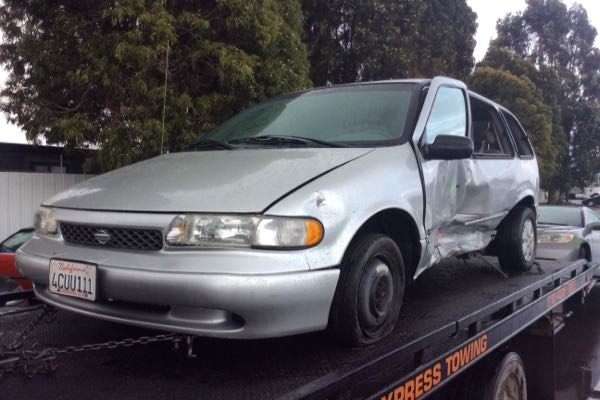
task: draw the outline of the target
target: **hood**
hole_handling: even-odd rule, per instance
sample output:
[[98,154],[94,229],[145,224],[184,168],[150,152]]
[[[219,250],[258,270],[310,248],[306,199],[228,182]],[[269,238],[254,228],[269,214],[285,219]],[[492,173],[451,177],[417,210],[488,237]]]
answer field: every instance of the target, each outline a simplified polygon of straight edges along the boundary
[[50,206],[90,210],[161,212],[220,212],[255,213],[263,211],[274,202],[308,181],[367,153],[373,149],[345,148],[303,148],[299,149],[251,149],[187,152],[167,154],[101,175],[78,184],[43,203]]

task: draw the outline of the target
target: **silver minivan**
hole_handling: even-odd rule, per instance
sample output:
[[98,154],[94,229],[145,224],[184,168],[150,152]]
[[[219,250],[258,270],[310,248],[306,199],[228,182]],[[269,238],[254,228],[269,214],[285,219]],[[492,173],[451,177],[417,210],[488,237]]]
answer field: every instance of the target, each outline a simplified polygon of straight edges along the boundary
[[282,336],[330,328],[338,339],[350,345],[366,345],[390,334],[396,323],[406,285],[440,260],[453,256],[486,252],[497,256],[503,269],[527,270],[534,262],[539,178],[535,154],[522,127],[510,111],[470,91],[460,81],[438,76],[431,80],[395,80],[327,87],[288,94],[251,107],[215,129],[185,151],[160,156],[92,178],[46,201],[35,216],[36,235],[16,253],[18,269],[34,281],[36,295],[43,301],[63,309],[112,321],[189,334],[227,338],[260,338]]

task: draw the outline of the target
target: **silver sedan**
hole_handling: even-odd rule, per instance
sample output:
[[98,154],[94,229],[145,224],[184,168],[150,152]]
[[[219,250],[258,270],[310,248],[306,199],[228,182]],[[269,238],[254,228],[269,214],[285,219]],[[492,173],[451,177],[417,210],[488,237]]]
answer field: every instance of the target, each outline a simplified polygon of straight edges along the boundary
[[545,259],[568,260],[585,259],[589,261],[600,260],[600,215],[587,207],[575,206],[539,206],[538,211],[538,236],[537,257]]

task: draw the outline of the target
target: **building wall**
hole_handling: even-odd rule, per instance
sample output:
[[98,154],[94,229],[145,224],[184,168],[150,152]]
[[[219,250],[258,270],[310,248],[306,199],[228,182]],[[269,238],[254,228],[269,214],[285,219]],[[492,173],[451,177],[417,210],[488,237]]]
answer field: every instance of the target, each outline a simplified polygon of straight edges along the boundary
[[43,201],[63,190],[92,176],[93,175],[20,172],[0,172],[0,241],[19,229],[33,226],[33,215]]
[[[86,161],[95,159],[97,151],[88,149],[67,149],[55,146],[46,146],[25,144],[5,143],[0,143],[0,171],[29,172],[42,172],[79,174],[84,172],[84,165]],[[97,166],[95,162],[90,162],[87,168],[86,172],[91,173],[98,173]]]

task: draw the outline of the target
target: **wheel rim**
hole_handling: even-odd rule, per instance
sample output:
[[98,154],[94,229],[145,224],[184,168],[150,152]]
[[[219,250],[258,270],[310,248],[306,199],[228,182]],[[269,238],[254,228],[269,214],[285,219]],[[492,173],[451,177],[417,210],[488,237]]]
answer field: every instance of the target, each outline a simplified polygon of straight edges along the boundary
[[522,252],[524,259],[528,262],[533,260],[535,248],[535,234],[534,230],[533,223],[531,219],[527,219],[523,225],[521,242],[522,244]]
[[378,258],[371,258],[365,268],[358,289],[358,315],[362,330],[368,335],[377,334],[389,315],[392,308],[394,296],[394,282],[392,272],[389,266],[382,260]]
[[504,379],[498,389],[497,395],[494,398],[494,400],[522,400],[522,393],[520,381],[518,376],[514,374],[511,374]]

